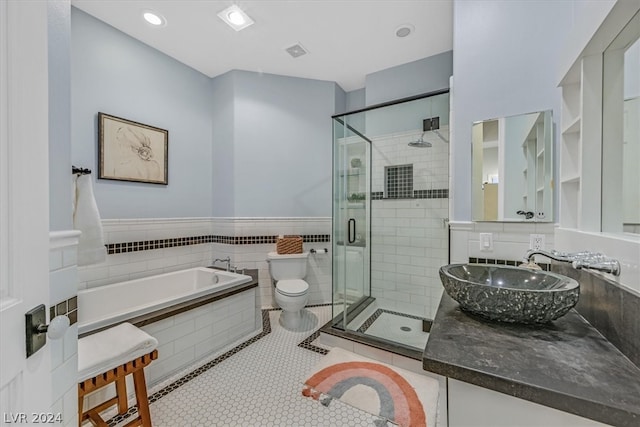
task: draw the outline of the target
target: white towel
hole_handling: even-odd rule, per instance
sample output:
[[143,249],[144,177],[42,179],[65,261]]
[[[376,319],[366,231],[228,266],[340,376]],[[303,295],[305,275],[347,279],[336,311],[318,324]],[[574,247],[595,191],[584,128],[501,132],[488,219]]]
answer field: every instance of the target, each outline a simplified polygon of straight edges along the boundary
[[102,262],[106,260],[106,250],[103,237],[103,230],[99,213],[93,192],[91,175],[79,175],[76,180],[75,199],[73,219],[74,223],[74,228],[83,232],[79,238],[78,249],[78,266],[82,266]]
[[78,383],[86,380],[151,352],[157,347],[158,343],[157,339],[129,323],[123,323],[109,329],[85,337],[78,340]]

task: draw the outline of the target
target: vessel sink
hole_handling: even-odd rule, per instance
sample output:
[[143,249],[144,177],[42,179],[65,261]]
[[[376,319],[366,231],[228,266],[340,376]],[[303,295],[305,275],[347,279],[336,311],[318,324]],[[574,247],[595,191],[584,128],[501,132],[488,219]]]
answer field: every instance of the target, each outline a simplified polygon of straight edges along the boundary
[[564,315],[579,301],[579,284],[574,279],[550,272],[519,267],[478,264],[451,264],[441,267],[439,271],[441,280],[448,295],[458,302],[462,310],[493,320],[505,322],[531,324],[547,323]]

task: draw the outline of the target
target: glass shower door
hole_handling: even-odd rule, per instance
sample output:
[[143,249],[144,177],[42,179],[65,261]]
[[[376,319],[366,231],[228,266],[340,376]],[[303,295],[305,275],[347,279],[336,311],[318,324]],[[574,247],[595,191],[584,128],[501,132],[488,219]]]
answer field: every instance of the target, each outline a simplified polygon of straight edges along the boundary
[[333,212],[333,310],[334,326],[342,329],[346,328],[351,318],[357,314],[358,308],[370,295],[370,252],[369,248],[370,224],[370,141],[350,123],[355,117],[334,117]]

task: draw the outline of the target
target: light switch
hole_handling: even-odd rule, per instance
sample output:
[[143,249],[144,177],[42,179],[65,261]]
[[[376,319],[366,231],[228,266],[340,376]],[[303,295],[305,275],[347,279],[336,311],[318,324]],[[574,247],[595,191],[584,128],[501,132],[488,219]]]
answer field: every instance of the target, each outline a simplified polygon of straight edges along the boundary
[[480,240],[480,250],[483,251],[493,251],[493,246],[492,233],[481,233],[479,234]]

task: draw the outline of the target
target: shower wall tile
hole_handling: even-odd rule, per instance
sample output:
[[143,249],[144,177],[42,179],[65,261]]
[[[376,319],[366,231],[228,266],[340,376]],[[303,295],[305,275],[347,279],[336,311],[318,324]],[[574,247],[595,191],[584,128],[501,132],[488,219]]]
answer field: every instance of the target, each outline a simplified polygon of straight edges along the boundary
[[[385,181],[384,170],[385,166],[391,166],[413,164],[413,190],[448,189],[448,175],[449,145],[430,133],[425,134],[425,140],[431,142],[432,146],[428,148],[417,148],[408,146],[408,142],[417,140],[422,134],[422,129],[376,137],[372,138],[372,170],[379,172],[372,175],[372,192],[382,192],[385,188]],[[447,133],[448,129],[443,126],[442,133]]]
[[376,299],[379,307],[394,311],[399,311],[423,317],[433,318],[441,296],[438,272],[439,267],[447,263],[448,253],[448,231],[444,221],[448,216],[448,199],[390,200],[372,200],[372,271],[371,278],[372,294]]

